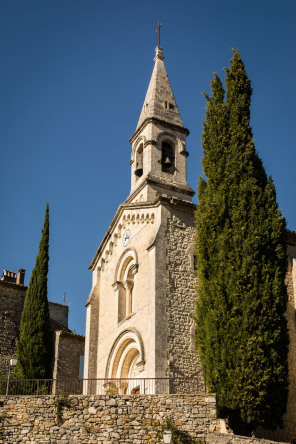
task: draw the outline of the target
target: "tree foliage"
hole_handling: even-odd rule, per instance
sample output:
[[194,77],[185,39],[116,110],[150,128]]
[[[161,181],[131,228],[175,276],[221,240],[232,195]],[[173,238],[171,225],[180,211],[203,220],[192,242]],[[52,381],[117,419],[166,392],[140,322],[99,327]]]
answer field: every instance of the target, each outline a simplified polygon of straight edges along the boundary
[[34,379],[40,379],[50,377],[50,353],[51,349],[49,325],[49,313],[47,295],[47,280],[49,256],[48,252],[49,248],[49,207],[47,203],[41,240],[39,246],[39,252],[36,258],[35,266],[32,272],[28,288],[25,299],[24,308],[22,314],[20,328],[20,333],[17,350],[18,363],[16,369],[16,375],[23,378]]
[[277,204],[274,184],[271,178],[267,178],[262,163],[255,150],[250,123],[250,104],[252,88],[238,51],[233,51],[230,68],[226,70],[226,97],[220,78],[215,74],[211,83],[212,97],[205,95],[207,102],[202,140],[204,153],[203,162],[204,177],[200,178],[198,189],[199,202],[196,212],[196,226],[197,230],[196,255],[198,274],[198,296],[196,314],[196,341],[201,360],[207,371],[207,384],[212,391],[216,391],[219,415],[227,419],[234,431],[240,433],[250,433],[258,424],[271,429],[281,424],[281,418],[286,409],[288,378],[287,360],[288,346],[288,337],[285,317],[287,293],[284,281],[287,267],[286,244],[286,226]]

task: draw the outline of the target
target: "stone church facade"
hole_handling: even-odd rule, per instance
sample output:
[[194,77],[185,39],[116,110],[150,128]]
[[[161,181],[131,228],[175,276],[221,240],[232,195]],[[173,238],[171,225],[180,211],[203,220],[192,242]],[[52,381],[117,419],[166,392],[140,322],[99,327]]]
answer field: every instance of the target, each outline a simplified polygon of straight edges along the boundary
[[[93,276],[92,288],[86,304],[87,310],[84,379],[190,377],[201,370],[194,347],[192,337],[194,326],[190,315],[195,311],[196,291],[196,273],[194,269],[194,212],[195,206],[192,202],[193,191],[187,183],[186,174],[187,157],[186,140],[189,132],[183,125],[164,65],[162,47],[157,47],[154,68],[136,130],[130,140],[132,146],[131,157],[131,191],[125,202],[120,205],[100,245],[90,266]],[[274,439],[290,440],[296,436],[296,233],[288,230],[288,248],[289,266],[286,279],[289,298],[286,316],[290,335],[289,362],[289,396],[287,412],[284,418],[284,429],[275,431],[258,430],[258,436]],[[97,385],[94,392],[86,382],[84,393],[100,392]],[[125,385],[120,394],[133,392],[133,388]],[[145,387],[139,387],[140,393],[145,393]],[[201,375],[200,390],[204,389]]]
[[183,125],[164,65],[161,47],[157,47],[154,68],[136,131],[131,138],[131,191],[127,199],[119,208],[90,266],[93,276],[93,285],[87,303],[86,341],[84,378],[133,378],[191,377],[199,368],[192,340],[193,322],[190,316],[195,310],[195,297],[196,278],[194,270],[194,205],[191,201],[194,194],[186,180],[186,166],[188,154],[186,147],[186,138],[189,132]]

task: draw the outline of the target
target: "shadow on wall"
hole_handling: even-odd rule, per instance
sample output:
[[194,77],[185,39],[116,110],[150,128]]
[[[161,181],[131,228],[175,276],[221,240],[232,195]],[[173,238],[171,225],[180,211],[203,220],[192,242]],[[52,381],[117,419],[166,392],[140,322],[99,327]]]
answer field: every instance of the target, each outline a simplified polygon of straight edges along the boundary
[[296,312],[295,308],[296,272],[296,259],[289,257],[288,271],[286,281],[288,293],[288,302],[286,314],[290,339],[288,360],[289,372],[289,391],[287,407],[287,411],[283,418],[284,425],[283,429],[277,429],[274,431],[266,430],[260,427],[256,431],[256,437],[288,442],[296,441]]

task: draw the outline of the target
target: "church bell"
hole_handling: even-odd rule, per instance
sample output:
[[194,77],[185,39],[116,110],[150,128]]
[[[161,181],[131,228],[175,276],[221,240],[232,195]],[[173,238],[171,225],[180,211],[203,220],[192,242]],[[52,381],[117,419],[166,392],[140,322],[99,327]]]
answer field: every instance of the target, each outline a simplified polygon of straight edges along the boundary
[[143,172],[143,162],[141,159],[140,161],[136,163],[135,175],[138,177],[142,176]]
[[171,158],[168,156],[167,156],[164,161],[163,164],[164,167],[167,168],[171,168],[173,164],[172,163]]

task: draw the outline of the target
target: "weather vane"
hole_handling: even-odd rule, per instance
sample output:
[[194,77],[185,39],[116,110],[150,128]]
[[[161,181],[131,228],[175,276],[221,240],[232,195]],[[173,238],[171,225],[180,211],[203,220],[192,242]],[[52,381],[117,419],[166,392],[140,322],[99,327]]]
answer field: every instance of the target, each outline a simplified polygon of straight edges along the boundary
[[160,28],[162,25],[162,24],[158,22],[158,26],[156,30],[157,33],[158,31],[158,46],[160,46]]

